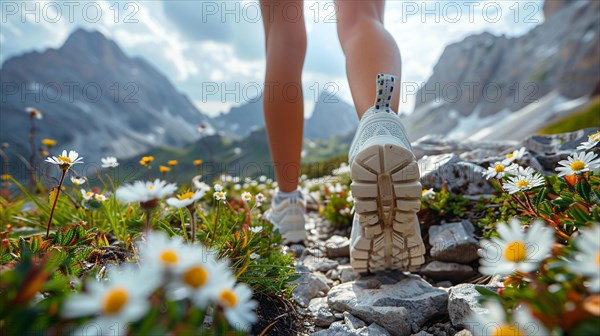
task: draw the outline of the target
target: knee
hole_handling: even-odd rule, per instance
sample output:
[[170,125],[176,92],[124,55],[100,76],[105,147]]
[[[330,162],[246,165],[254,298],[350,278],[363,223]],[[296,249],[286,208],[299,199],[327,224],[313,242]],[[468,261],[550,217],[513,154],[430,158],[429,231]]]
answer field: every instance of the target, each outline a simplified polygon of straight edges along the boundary
[[305,28],[299,24],[282,24],[280,25],[273,25],[268,35],[268,41],[266,41],[267,51],[271,48],[275,47],[279,50],[285,50],[290,54],[295,54],[304,57],[307,47],[307,38]]

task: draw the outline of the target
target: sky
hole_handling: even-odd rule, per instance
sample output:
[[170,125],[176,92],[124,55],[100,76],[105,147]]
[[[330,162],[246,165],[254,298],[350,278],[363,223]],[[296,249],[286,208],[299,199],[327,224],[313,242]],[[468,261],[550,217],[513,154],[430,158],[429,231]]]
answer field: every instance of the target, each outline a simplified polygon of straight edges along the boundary
[[[264,36],[258,1],[253,0],[119,1],[21,1],[1,0],[0,5],[0,62],[29,51],[60,47],[72,31],[79,27],[97,30],[118,43],[128,55],[143,57],[168,77],[180,91],[186,94],[200,110],[210,115],[218,115],[261,94],[265,67]],[[448,44],[459,42],[468,36],[486,31],[497,35],[520,36],[543,21],[542,1],[409,1],[387,0],[384,24],[399,46],[403,61],[402,88],[424,85],[431,74],[434,66]],[[344,57],[337,37],[335,1],[305,1],[304,9],[308,40],[308,47],[303,75],[303,82],[306,116],[310,114],[321,90],[327,90],[338,98],[351,103],[351,95],[346,79]],[[401,112],[410,113],[414,106],[414,97],[407,88],[401,94]],[[291,20],[296,19],[299,8],[287,5],[286,10]]]

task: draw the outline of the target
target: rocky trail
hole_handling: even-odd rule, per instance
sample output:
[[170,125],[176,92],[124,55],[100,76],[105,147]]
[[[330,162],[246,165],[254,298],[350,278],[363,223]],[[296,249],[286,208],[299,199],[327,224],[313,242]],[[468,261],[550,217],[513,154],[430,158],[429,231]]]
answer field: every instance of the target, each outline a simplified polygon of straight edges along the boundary
[[[412,274],[397,271],[367,275],[361,275],[353,271],[349,261],[349,227],[337,228],[323,218],[317,210],[320,204],[309,204],[308,239],[305,245],[296,244],[284,248],[297,256],[296,271],[301,275],[292,294],[297,314],[296,321],[289,321],[288,331],[295,334],[334,335],[367,335],[420,336],[473,335],[466,329],[467,317],[473,312],[483,312],[484,308],[478,303],[479,293],[476,288],[481,287],[496,291],[502,280],[498,277],[481,276],[478,272],[478,241],[482,238],[481,229],[476,226],[477,214],[467,211],[463,217],[452,221],[446,221],[424,215],[419,216],[423,238],[427,248],[426,262],[418,273]],[[425,138],[415,144],[415,152],[419,158],[423,187],[439,190],[442,186],[474,202],[479,199],[492,197],[493,190],[481,173],[488,166],[501,159],[500,154],[522,147],[527,147],[527,153],[523,158],[524,164],[542,172],[551,173],[557,162],[567,157],[579,143],[595,130],[590,129],[553,136],[533,136],[520,143],[508,142],[454,142],[436,138]],[[277,330],[285,330],[282,325]]]

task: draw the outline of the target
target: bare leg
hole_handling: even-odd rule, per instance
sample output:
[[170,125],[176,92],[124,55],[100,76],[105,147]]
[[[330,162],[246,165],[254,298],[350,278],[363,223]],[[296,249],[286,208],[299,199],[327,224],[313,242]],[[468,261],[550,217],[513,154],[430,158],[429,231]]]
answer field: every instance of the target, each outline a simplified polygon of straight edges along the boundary
[[[360,118],[365,111],[374,104],[376,93],[374,83],[377,74],[385,73],[397,76],[398,81],[401,77],[401,56],[397,45],[392,37],[383,25],[385,0],[337,0],[337,26],[339,39],[346,58],[346,71],[355,107]],[[391,106],[394,111],[398,111],[399,99],[399,90],[395,90],[392,97]]]
[[301,76],[306,50],[306,34],[303,13],[303,0],[283,1],[261,0],[261,6],[265,31],[266,49],[266,66],[264,100],[264,113],[269,143],[279,189],[284,192],[289,192],[297,189],[301,155],[304,117],[302,88],[301,87]]

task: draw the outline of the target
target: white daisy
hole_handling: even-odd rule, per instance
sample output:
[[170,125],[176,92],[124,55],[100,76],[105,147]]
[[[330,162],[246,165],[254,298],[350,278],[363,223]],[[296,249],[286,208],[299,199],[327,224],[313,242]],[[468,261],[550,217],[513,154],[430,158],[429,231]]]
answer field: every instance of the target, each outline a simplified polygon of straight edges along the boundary
[[[109,270],[110,281],[102,283],[92,281],[87,284],[87,292],[79,293],[67,298],[62,308],[61,315],[66,318],[74,318],[86,316],[96,316],[92,321],[95,333],[103,335],[126,334],[127,325],[140,319],[146,314],[151,305],[148,301],[148,297],[159,286],[159,278],[154,274],[150,274],[144,267],[140,270],[136,269],[131,264],[120,268],[120,272],[115,267]],[[79,331],[85,333],[85,326]],[[120,330],[115,330],[116,326]]]
[[262,204],[266,199],[266,197],[261,193],[257,193],[255,197],[256,201],[258,204]]
[[101,158],[102,166],[104,168],[114,168],[118,166],[119,164],[116,157],[108,157],[104,158]]
[[432,199],[434,198],[436,193],[435,192],[433,189],[423,189],[422,192],[422,197],[428,200]]
[[243,192],[241,195],[242,200],[246,203],[250,202],[252,198],[252,194],[248,192]]
[[519,160],[524,156],[526,149],[525,147],[521,147],[520,149],[516,150],[511,153],[507,154],[505,158],[502,162],[505,166],[508,165],[513,162]]
[[223,189],[222,185],[218,184],[215,184],[214,187],[213,186],[215,192],[219,192],[223,191]]
[[161,181],[160,179],[156,179],[154,182],[146,181],[137,181],[132,184],[125,184],[117,189],[116,194],[117,199],[121,200],[128,203],[138,202],[143,203],[164,198],[166,196],[171,194],[177,190],[177,184],[169,184],[165,181]]
[[257,226],[255,227],[251,227],[250,230],[251,231],[254,233],[258,233],[262,231],[263,229],[263,227],[261,226]]
[[182,254],[182,259],[180,263],[174,270],[175,274],[169,286],[169,290],[174,297],[181,298],[189,298],[196,307],[205,308],[214,298],[216,292],[221,286],[221,284],[236,278],[227,264],[216,260],[198,245],[186,247],[186,253]]
[[226,192],[220,191],[215,191],[213,195],[216,200],[226,200]]
[[482,173],[488,181],[491,178],[495,178],[502,179],[505,175],[506,174],[505,169],[506,171],[505,165],[501,162],[496,162],[495,164],[487,168],[487,171],[483,172]]
[[508,178],[508,181],[503,183],[503,187],[509,194],[513,194],[520,191],[525,191],[541,186],[545,184],[545,180],[543,176],[537,173],[522,175],[524,174],[518,174],[515,176]]
[[79,177],[72,176],[70,179],[72,183],[76,186],[79,186],[85,183],[86,181],[86,179],[82,177],[77,178]]
[[84,200],[88,201],[96,194],[92,191],[86,191],[85,189],[81,189],[81,193],[84,199]]
[[38,109],[31,107],[26,107],[25,109],[25,113],[29,114],[30,116],[35,118],[39,120],[42,119],[42,114]]
[[192,204],[198,200],[203,197],[206,192],[203,190],[198,190],[194,192],[189,191],[182,194],[177,195],[177,197],[171,197],[166,200],[168,205],[177,208],[183,208],[188,206]]
[[507,315],[501,304],[497,301],[488,301],[482,306],[488,313],[474,313],[468,317],[467,327],[476,336],[545,336],[549,335],[543,324],[536,319],[527,307],[520,305],[512,313]]
[[145,243],[138,243],[139,256],[141,261],[151,267],[163,271],[167,270],[171,272],[178,268],[187,251],[184,247],[182,238],[180,237],[169,238],[166,233],[159,231],[152,231],[148,236]]
[[235,280],[236,279],[232,278],[222,283],[218,291],[216,291],[216,301],[219,307],[223,309],[226,319],[232,327],[238,330],[248,330],[257,319],[256,314],[253,312],[257,305],[256,301],[252,300],[252,291],[247,285],[239,283],[234,288]]
[[209,185],[204,182],[201,182],[200,180],[201,176],[199,175],[195,177],[194,177],[192,181],[196,189],[201,190],[206,192],[210,190],[211,188]]
[[600,141],[600,130],[597,131],[597,132],[588,136],[588,140],[581,143],[577,148],[577,150],[583,150],[581,151],[589,150],[597,146]]
[[510,226],[503,222],[497,223],[497,231],[500,237],[494,237],[490,240],[482,240],[481,245],[482,249],[479,269],[482,274],[491,275],[499,274],[506,275],[515,271],[530,272],[536,270],[540,262],[549,255],[554,239],[554,233],[541,221],[536,221],[531,224],[525,233],[521,227],[521,223],[518,219],[514,218],[509,221]]
[[107,197],[105,195],[101,194],[95,194],[94,198],[98,201],[103,202],[107,200]]
[[600,292],[600,225],[596,223],[590,228],[581,229],[578,236],[575,240],[575,245],[580,253],[575,254],[574,259],[568,266],[571,271],[576,274],[580,274],[586,277],[589,281],[588,287],[591,292],[596,293]]
[[53,156],[54,157],[47,157],[46,162],[58,165],[65,170],[69,168],[73,165],[79,163],[83,163],[81,160],[83,159],[77,152],[72,150],[67,153],[67,151],[63,150],[62,154],[57,157]]
[[559,164],[563,167],[557,167],[556,170],[558,172],[558,176],[568,176],[585,172],[590,171],[594,171],[600,168],[600,159],[596,159],[597,154],[590,152],[582,152],[578,153],[575,153],[568,157],[568,159],[560,161]]
[[531,167],[523,167],[515,163],[513,163],[508,166],[505,166],[505,172],[506,174],[515,175],[532,175],[536,173],[537,171]]

